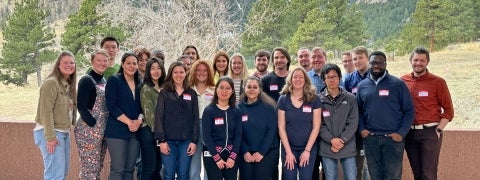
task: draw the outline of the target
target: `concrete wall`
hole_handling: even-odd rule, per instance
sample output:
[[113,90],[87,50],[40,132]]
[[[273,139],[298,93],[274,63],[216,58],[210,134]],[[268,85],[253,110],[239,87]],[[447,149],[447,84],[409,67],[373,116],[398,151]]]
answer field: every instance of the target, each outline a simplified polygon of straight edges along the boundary
[[[32,130],[35,124],[31,123],[20,123],[0,122],[0,180],[9,179],[32,179],[30,180],[42,179],[43,164],[39,150],[33,143],[33,135]],[[439,174],[439,180],[464,179],[480,179],[480,164],[480,129],[449,129],[444,132],[444,140],[442,150],[440,157]],[[72,135],[71,166],[68,178],[69,180],[78,179],[78,153]],[[413,177],[405,154],[404,162],[403,179],[411,180]],[[107,179],[107,175],[109,171],[110,160],[107,154],[104,170],[102,172],[102,179]]]

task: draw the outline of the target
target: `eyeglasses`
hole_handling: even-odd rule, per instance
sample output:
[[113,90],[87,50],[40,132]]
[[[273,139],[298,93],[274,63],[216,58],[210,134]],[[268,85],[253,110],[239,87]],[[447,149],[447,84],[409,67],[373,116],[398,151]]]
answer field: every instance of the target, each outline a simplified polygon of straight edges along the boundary
[[368,63],[372,66],[376,66],[374,65],[381,66],[388,64],[386,62],[376,61],[371,61]]
[[228,92],[232,91],[232,88],[230,87],[225,87],[221,86],[217,88],[219,89],[218,90],[226,92]]

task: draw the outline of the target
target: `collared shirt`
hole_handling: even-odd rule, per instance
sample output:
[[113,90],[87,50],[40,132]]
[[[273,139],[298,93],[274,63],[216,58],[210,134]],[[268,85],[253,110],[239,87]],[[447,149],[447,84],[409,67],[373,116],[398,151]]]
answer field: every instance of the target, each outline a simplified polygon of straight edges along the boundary
[[316,94],[320,94],[322,89],[325,87],[325,83],[324,82],[321,78],[319,74],[315,73],[315,71],[313,70],[311,70],[307,72],[307,76],[309,77],[312,82],[312,84],[316,89]]
[[453,104],[451,98],[448,87],[445,80],[442,78],[428,72],[422,76],[418,77],[414,77],[413,73],[410,73],[403,76],[401,78],[406,84],[410,92],[414,104],[415,112],[415,119],[413,124],[424,124],[434,122],[439,122],[443,117],[451,121],[454,116]]
[[206,107],[212,102],[215,90],[214,91],[214,87],[207,87],[203,93],[201,93],[197,90],[196,86],[193,86],[192,89],[196,91],[197,95],[198,104],[199,110],[199,118],[202,119],[203,112],[205,108]]
[[343,86],[347,91],[352,93],[355,94],[357,93],[357,87],[359,83],[363,80],[368,77],[368,71],[366,72],[362,75],[359,74],[361,73],[357,70],[355,70],[355,71],[351,73],[346,77],[344,83],[343,81]]

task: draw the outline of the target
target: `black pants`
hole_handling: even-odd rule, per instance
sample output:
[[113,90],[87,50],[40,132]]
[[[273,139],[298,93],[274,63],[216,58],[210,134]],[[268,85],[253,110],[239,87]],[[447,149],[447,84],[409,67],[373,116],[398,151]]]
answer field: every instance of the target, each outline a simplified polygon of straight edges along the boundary
[[405,139],[405,147],[415,179],[426,180],[437,180],[437,173],[439,158],[440,151],[442,143],[443,135],[441,134],[439,139],[435,130],[436,126],[432,127],[424,127],[424,129],[410,130]]
[[[229,180],[237,180],[238,168],[238,159],[243,157],[237,156],[237,160],[235,160],[235,164],[232,168],[224,169],[219,169],[216,163],[213,159],[212,157],[203,157],[205,170],[208,178],[210,180],[224,180],[222,179]],[[222,153],[222,159],[226,162],[228,158],[228,154],[226,153]]]
[[271,174],[275,172],[275,169],[278,169],[279,155],[279,153],[278,148],[272,148],[265,154],[262,160],[263,161],[252,163],[248,163],[244,161],[243,155],[236,160],[239,162],[240,179],[243,180],[268,180],[271,178]]

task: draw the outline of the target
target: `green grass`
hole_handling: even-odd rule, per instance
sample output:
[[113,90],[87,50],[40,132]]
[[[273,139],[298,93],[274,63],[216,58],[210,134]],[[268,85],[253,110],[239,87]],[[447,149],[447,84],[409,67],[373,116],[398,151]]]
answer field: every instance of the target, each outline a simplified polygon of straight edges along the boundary
[[[431,54],[431,60],[428,68],[430,72],[442,77],[447,81],[453,100],[454,105],[455,117],[451,123],[446,128],[480,128],[480,92],[477,88],[480,83],[480,43],[470,43],[459,45],[451,46],[441,51]],[[0,85],[0,120],[28,122],[33,122],[36,114],[36,108],[38,100],[38,87],[36,87],[36,76],[31,76],[29,80],[31,85],[24,87],[20,87]],[[388,60],[387,68],[392,75],[400,76],[412,71],[407,56],[398,56],[393,60]],[[340,60],[331,60],[330,62],[340,63]],[[44,74],[49,71],[45,69]],[[254,72],[253,68],[249,71]]]

